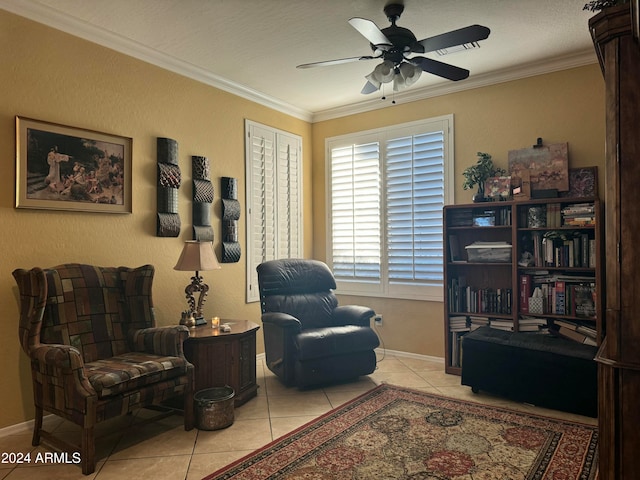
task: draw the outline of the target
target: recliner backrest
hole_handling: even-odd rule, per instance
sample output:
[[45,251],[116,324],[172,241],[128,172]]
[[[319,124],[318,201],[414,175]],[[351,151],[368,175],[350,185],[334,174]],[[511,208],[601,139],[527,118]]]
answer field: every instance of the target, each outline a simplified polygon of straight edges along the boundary
[[303,329],[325,327],[334,325],[332,319],[334,309],[339,305],[333,290],[337,287],[332,273],[325,263],[314,260],[292,259],[282,259],[262,263],[257,268],[260,292],[262,313],[271,312],[282,312],[293,316],[300,320]]

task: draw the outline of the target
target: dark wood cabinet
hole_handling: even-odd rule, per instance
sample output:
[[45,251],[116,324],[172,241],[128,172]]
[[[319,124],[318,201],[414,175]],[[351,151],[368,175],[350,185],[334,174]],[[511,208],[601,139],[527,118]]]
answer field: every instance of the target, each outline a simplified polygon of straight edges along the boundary
[[640,397],[640,331],[639,301],[640,297],[640,167],[640,49],[638,34],[638,0],[620,6],[608,8],[589,20],[589,26],[605,81],[606,123],[605,270],[605,323],[606,335],[597,357],[599,364],[599,430],[600,478],[604,480],[632,479],[640,478],[640,456],[636,454],[640,445],[640,409],[637,402]]
[[229,385],[235,390],[234,406],[239,406],[257,395],[258,386],[256,382],[256,335],[259,325],[245,320],[222,320],[222,323],[229,323],[231,327],[231,332],[223,332],[218,329],[214,329],[208,324],[191,329],[190,336],[184,344],[185,357],[195,366],[195,392],[208,388]]

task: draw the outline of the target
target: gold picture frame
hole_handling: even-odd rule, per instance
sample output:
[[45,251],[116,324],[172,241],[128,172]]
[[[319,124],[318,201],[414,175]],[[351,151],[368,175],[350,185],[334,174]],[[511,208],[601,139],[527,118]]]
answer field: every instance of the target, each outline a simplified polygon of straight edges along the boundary
[[99,132],[16,116],[16,208],[114,213],[132,213],[132,183],[131,179],[132,163],[132,138]]

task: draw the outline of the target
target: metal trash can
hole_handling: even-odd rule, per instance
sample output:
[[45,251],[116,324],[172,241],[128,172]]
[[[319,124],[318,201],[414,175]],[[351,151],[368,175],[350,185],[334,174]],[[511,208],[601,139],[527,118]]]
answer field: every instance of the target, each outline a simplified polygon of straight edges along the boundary
[[228,386],[223,387],[215,387],[199,391],[194,396],[195,411],[197,428],[201,430],[216,430],[228,427],[234,423],[234,399],[235,393],[232,387]]

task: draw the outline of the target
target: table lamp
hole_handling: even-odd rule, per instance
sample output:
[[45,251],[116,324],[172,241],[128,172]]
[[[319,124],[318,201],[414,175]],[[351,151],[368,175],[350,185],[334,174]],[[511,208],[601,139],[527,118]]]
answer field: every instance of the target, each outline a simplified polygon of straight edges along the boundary
[[[193,315],[196,322],[196,326],[206,324],[202,311],[203,306],[209,289],[209,286],[203,282],[203,278],[199,274],[200,271],[205,271],[219,269],[221,268],[217,260],[213,247],[212,242],[202,242],[195,240],[188,240],[185,244],[180,257],[174,269],[181,271],[195,271],[195,275],[191,278],[191,282],[185,289],[186,298],[189,305],[189,313]],[[199,292],[197,304],[193,294]]]

